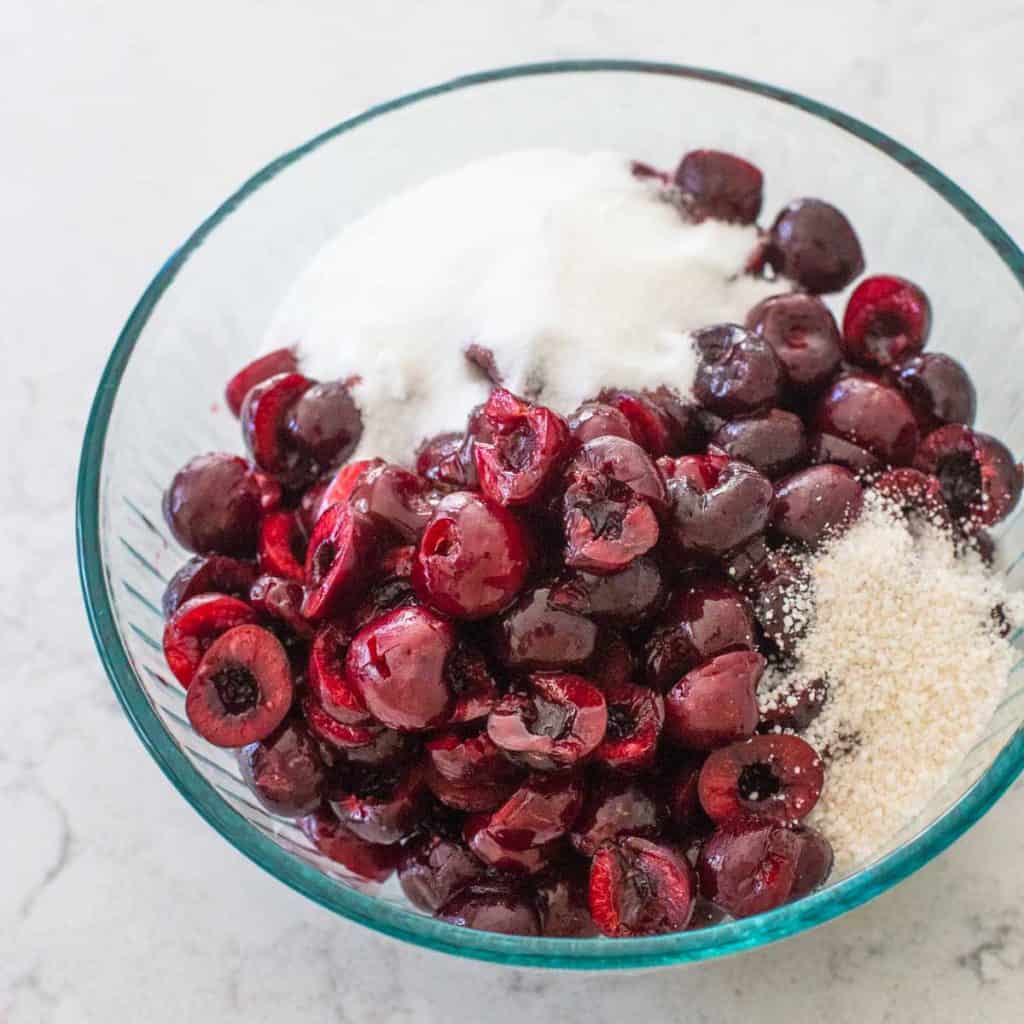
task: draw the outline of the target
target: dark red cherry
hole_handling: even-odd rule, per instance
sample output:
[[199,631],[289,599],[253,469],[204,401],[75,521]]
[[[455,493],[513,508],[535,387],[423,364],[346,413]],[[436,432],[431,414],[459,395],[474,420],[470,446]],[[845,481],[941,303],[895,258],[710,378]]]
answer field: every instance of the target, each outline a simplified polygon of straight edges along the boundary
[[850,223],[837,208],[821,200],[804,198],[793,201],[780,212],[772,226],[765,258],[775,271],[815,294],[842,290],[864,270],[864,260],[859,241]]
[[506,510],[471,492],[455,492],[440,500],[420,539],[412,579],[413,586],[421,600],[445,614],[464,619],[478,619],[493,615],[509,604],[523,586],[529,567],[527,539],[518,521]]
[[752,735],[757,727],[759,715],[756,693],[757,685],[765,668],[765,658],[753,651],[740,650],[722,654],[691,670],[670,689],[665,698],[666,735],[688,749],[706,750],[724,746]]
[[748,541],[763,530],[768,520],[773,497],[771,482],[747,464],[730,459],[723,455],[709,454],[659,460],[659,467],[665,476],[669,502],[669,525],[674,541],[685,554],[707,557],[719,557]]
[[973,383],[963,366],[951,357],[940,353],[925,353],[902,362],[895,369],[895,382],[909,402],[921,423],[936,426],[952,422],[971,426],[974,422],[977,405],[976,393]]
[[919,438],[917,424],[911,409],[898,389],[865,376],[853,375],[838,379],[820,399],[814,417],[814,424],[819,431],[839,437],[867,450],[882,461],[894,465],[905,465],[913,460]]
[[699,359],[693,386],[694,395],[705,408],[723,417],[743,415],[765,410],[778,403],[784,381],[783,366],[771,345],[763,338],[736,324],[722,324],[697,330],[691,337]]
[[664,693],[691,669],[719,654],[738,649],[753,649],[755,642],[754,623],[750,603],[733,587],[714,578],[697,578],[687,579],[673,597],[645,646],[646,677],[649,684]]
[[514,761],[536,771],[553,771],[573,766],[593,752],[604,738],[607,724],[607,706],[602,692],[580,676],[556,673],[536,673],[530,677],[531,685],[529,693],[509,693],[490,714],[487,725],[490,738]]
[[500,505],[509,506],[529,504],[539,499],[551,483],[569,453],[571,436],[566,421],[549,409],[528,403],[502,388],[495,388],[484,407],[483,415],[493,439],[488,442],[478,441],[473,451],[481,489],[488,498]]
[[248,463],[239,457],[225,454],[212,454],[194,457],[175,475],[163,498],[163,508],[165,519],[176,540],[191,551],[201,554],[213,553],[238,557],[252,556],[256,550],[262,506],[262,496],[259,482]]
[[686,858],[670,848],[639,837],[629,836],[602,845],[595,854],[591,868],[589,898],[592,919],[604,935],[616,938],[658,934],[685,930],[692,915],[697,883]]
[[781,479],[776,485],[772,521],[773,529],[784,537],[807,544],[814,544],[846,527],[859,516],[863,501],[863,489],[851,472],[840,466],[827,464],[809,467]]
[[195,731],[213,745],[223,747],[241,747],[267,738],[283,721],[292,703],[293,693],[292,671],[284,648],[272,633],[255,625],[239,625],[218,637],[205,653],[189,685],[185,711]]
[[674,183],[682,192],[686,209],[695,220],[710,218],[740,224],[754,224],[761,209],[763,180],[762,172],[754,165],[730,153],[713,150],[693,150],[684,156],[674,174]]
[[841,356],[839,329],[828,307],[815,296],[800,292],[793,292],[767,298],[750,310],[745,321],[747,329],[764,338],[772,348],[784,367],[788,384],[801,394],[816,392],[829,381],[840,364]]
[[1019,502],[1022,486],[1022,470],[1006,447],[996,438],[961,425],[951,424],[934,431],[926,437],[918,452],[915,465],[920,471],[937,477],[949,509],[957,520],[975,526],[990,526],[1006,518]]
[[931,324],[931,310],[929,301],[923,290],[911,282],[895,276],[881,275],[866,278],[860,282],[848,299],[843,321],[843,350],[848,359],[865,366],[886,368],[920,353],[927,340]]
[[517,669],[546,669],[578,667],[586,664],[598,648],[598,626],[590,619],[561,607],[551,597],[552,589],[545,585],[525,593],[498,621],[496,650],[499,656],[509,667]]
[[798,737],[787,734],[759,735],[712,752],[702,767],[699,782],[699,795],[704,810],[715,822],[722,823],[749,816],[782,824],[791,824],[802,820],[815,806],[823,788],[824,774],[821,758],[810,745]]
[[774,479],[803,465],[807,460],[807,447],[803,423],[794,413],[773,408],[767,412],[746,418],[727,421],[713,434],[710,443],[723,451],[732,458],[748,463],[765,476]]
[[456,647],[456,634],[451,622],[424,608],[404,607],[386,614],[363,628],[353,640],[346,657],[346,674],[374,718],[391,728],[408,731],[428,729],[446,723],[451,713],[455,698],[447,675],[447,663]]

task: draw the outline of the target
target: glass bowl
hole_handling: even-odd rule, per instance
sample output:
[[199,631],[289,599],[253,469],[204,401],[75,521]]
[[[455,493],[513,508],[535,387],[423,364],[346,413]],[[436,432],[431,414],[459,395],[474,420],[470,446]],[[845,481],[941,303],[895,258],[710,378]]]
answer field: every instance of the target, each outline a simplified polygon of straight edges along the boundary
[[[359,885],[313,851],[294,826],[265,812],[248,797],[231,754],[214,750],[194,736],[183,713],[183,690],[168,678],[161,652],[161,595],[165,580],[185,557],[162,526],[161,492],[175,469],[197,451],[240,449],[237,424],[222,406],[223,382],[250,358],[282,293],[327,238],[383,198],[427,177],[502,150],[541,146],[616,150],[666,166],[687,149],[706,146],[741,152],[766,172],[766,216],[795,195],[820,195],[843,209],[859,231],[871,271],[903,273],[923,285],[935,303],[934,349],[951,352],[967,366],[980,391],[980,425],[1024,453],[1023,380],[1014,374],[1008,348],[1024,334],[1024,255],[1002,229],[964,192],[916,154],[859,121],[790,92],[716,72],[664,64],[601,60],[556,62],[482,72],[403,96],[348,119],[267,165],[224,202],[165,263],[132,311],[100,381],[84,440],[77,503],[78,553],[86,605],[100,655],[122,705],[153,758],[193,807],[231,843],[281,881],[353,921],[435,950],[510,964],[581,969],[635,968],[704,959],[769,943],[829,920],[886,890],[938,854],[986,811],[1024,768],[1024,680],[1016,669],[995,719],[953,777],[878,857],[809,898],[757,917],[698,931],[634,940],[572,940],[516,937],[462,930],[409,909],[394,883],[375,891]],[[1019,514],[1000,530],[1005,570],[1013,577],[1024,575],[1024,518]]]

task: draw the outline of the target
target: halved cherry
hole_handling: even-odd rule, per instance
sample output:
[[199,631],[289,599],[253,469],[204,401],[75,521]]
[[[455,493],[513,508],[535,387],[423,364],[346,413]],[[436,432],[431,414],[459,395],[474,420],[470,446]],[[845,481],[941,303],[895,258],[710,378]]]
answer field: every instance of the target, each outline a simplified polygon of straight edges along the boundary
[[604,935],[617,938],[659,934],[685,930],[692,915],[697,886],[692,871],[685,857],[668,847],[639,837],[627,836],[601,846],[596,852],[591,867],[589,898],[592,919]]
[[594,753],[594,760],[616,772],[624,774],[637,774],[649,768],[654,762],[665,716],[664,701],[660,694],[645,687],[624,683],[604,690],[608,713],[605,737]]
[[302,613],[312,621],[321,621],[355,604],[362,595],[375,569],[379,555],[380,528],[365,515],[344,505],[332,505],[319,519],[308,544],[305,567],[307,593]]
[[314,637],[309,656],[307,679],[310,689],[325,712],[340,722],[355,725],[371,723],[372,719],[363,701],[345,673],[345,661],[351,637],[337,622],[320,627]]
[[260,525],[259,548],[258,558],[262,574],[303,582],[306,539],[295,513],[290,511],[280,511],[264,516]]
[[308,467],[303,464],[298,451],[287,434],[288,419],[295,404],[314,382],[301,374],[292,372],[275,375],[254,386],[247,394],[240,413],[243,435],[247,448],[258,466],[290,486],[311,482],[307,478]]
[[501,505],[512,506],[528,504],[538,499],[551,483],[569,453],[571,440],[568,424],[550,409],[530,404],[502,388],[495,388],[484,407],[483,414],[493,438],[490,442],[477,441],[474,448],[474,458],[482,492],[491,500]]
[[224,633],[206,651],[192,679],[186,700],[186,714],[197,733],[214,745],[224,747],[240,747],[265,739],[281,724],[292,703],[293,681],[287,654],[273,633],[254,625],[240,625]]
[[712,752],[702,767],[699,783],[700,800],[705,812],[718,824],[748,816],[785,825],[795,823],[807,816],[818,801],[824,784],[823,763],[816,751],[804,740],[788,734],[760,735]]
[[225,397],[228,405],[234,415],[239,416],[245,397],[251,388],[274,376],[296,372],[298,368],[298,361],[295,350],[291,348],[282,348],[270,352],[252,361],[236,373],[227,384],[225,391]]
[[165,618],[170,619],[184,602],[206,593],[219,593],[245,600],[257,574],[257,568],[253,563],[219,555],[194,556],[179,569],[170,580],[163,594],[162,605]]
[[593,752],[604,738],[607,724],[607,706],[602,692],[580,676],[556,673],[535,673],[531,677],[531,691],[527,694],[508,694],[491,713],[488,720],[488,731],[492,740],[513,760],[537,771],[552,771],[572,766]]
[[339,468],[334,476],[330,479],[322,493],[316,515],[317,519],[330,506],[336,504],[347,504],[355,487],[362,477],[375,468],[385,465],[384,460],[375,458],[348,463]]
[[216,639],[234,627],[257,622],[257,614],[249,604],[236,598],[216,593],[206,593],[182,603],[166,625],[163,632],[163,650],[166,661],[173,674],[184,687],[188,688],[203,656]]

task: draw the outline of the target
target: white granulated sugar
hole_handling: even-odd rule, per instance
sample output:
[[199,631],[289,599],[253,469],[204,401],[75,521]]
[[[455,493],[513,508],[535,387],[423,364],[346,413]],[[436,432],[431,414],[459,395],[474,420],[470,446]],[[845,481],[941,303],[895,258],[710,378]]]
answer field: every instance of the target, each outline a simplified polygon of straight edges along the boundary
[[[948,532],[917,523],[913,531],[870,492],[861,519],[817,556],[807,561],[816,612],[809,630],[797,649],[796,679],[827,678],[829,690],[823,710],[802,735],[826,757],[826,783],[822,797],[808,821],[827,835],[835,848],[837,872],[844,873],[866,860],[918,812],[963,759],[994,712],[1016,655],[1009,641],[997,635],[990,613],[1001,604],[1010,623],[1024,621],[1021,596],[1007,594],[1003,582],[972,553],[956,558]],[[777,691],[767,699],[788,699]]]
[[626,156],[535,149],[496,156],[430,180],[381,204],[329,242],[292,288],[266,334],[265,349],[297,344],[303,373],[323,379],[361,377],[354,392],[363,412],[364,434],[355,457],[378,456],[405,463],[422,440],[439,432],[462,430],[471,407],[485,400],[489,387],[466,363],[462,352],[472,342],[492,349],[506,386],[566,413],[607,386],[634,388],[667,385],[687,394],[693,382],[696,361],[686,333],[711,323],[743,320],[750,307],[782,286],[744,275],[743,267],[756,242],[756,228],[713,221],[691,224],[648,182],[633,177]]

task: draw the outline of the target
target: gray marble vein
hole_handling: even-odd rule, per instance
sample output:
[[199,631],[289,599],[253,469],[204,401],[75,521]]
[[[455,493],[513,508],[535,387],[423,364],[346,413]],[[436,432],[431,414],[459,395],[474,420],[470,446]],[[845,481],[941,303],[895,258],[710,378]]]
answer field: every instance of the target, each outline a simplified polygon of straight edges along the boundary
[[1024,236],[1024,191],[1021,187],[1024,9],[1018,0],[860,0],[856,3],[645,0],[434,0],[430,3],[261,0],[141,4],[118,0],[7,0],[0,25],[0,346],[4,355],[0,403],[0,633],[4,654],[0,755],[0,1023],[11,1024],[184,1021],[421,1024],[467,1019],[603,1024],[625,1021],[918,1022],[1019,1020],[1024,992],[1024,789],[1019,784],[968,836],[894,892],[814,932],[757,953],[702,965],[616,978],[530,972],[453,960],[368,933],[305,901],[252,866],[200,821],[160,775],[120,712],[96,658],[82,612],[74,563],[72,511],[75,465],[93,386],[119,327],[150,275],[188,231],[245,176],[275,154],[369,102],[472,68],[551,57],[609,55],[670,59],[728,69],[795,88],[859,115],[924,153],[961,183],[1018,237]]

